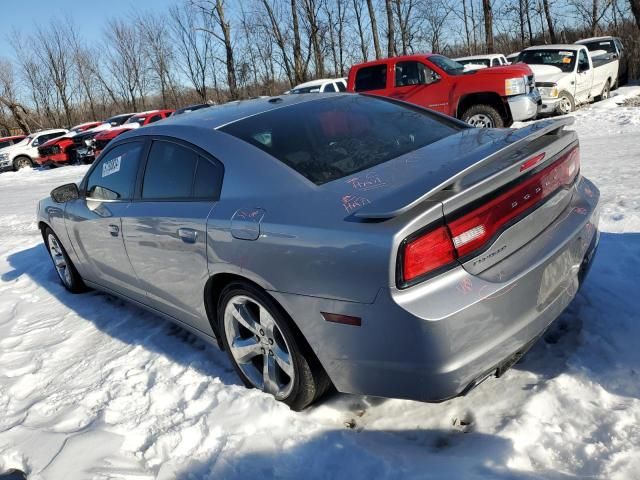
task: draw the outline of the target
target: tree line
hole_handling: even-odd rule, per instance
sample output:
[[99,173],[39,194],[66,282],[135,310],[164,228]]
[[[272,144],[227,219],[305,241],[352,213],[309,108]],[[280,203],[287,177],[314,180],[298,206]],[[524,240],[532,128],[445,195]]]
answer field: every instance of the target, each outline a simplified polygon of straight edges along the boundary
[[631,76],[637,76],[640,57],[640,0],[244,0],[237,2],[221,0],[181,0],[163,12],[134,12],[106,21],[101,38],[88,43],[71,24],[55,19],[32,34],[11,32],[12,58],[0,59],[0,128],[6,131],[22,130],[28,132],[42,128],[68,126],[88,120],[102,119],[116,113],[140,111],[155,108],[173,108],[192,103],[209,102],[222,103],[229,100],[280,93],[305,80],[330,76],[345,76],[352,64],[391,56],[430,51],[452,56],[498,52],[507,54],[538,43],[569,43],[584,37],[605,34],[621,36],[631,56]]

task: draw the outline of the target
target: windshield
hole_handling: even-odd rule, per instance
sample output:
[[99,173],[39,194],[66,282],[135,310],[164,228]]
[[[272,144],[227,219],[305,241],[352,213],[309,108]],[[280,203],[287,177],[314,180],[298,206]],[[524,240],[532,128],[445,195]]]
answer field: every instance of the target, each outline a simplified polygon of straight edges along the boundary
[[291,95],[292,94],[317,93],[320,92],[321,85],[316,85],[314,86],[295,88],[290,91]]
[[482,65],[488,67],[490,66],[490,60],[488,59],[469,59],[465,60],[457,60],[456,62],[461,64],[464,65]]
[[128,115],[118,115],[110,118],[105,121],[105,123],[108,123],[112,125],[110,126],[117,126],[122,124],[126,122],[132,115],[130,114]]
[[129,124],[133,123],[137,123],[142,126],[147,117],[130,117],[125,123]]
[[529,50],[521,52],[518,58],[518,62],[522,62],[531,65],[547,65],[556,67],[566,73],[573,71],[576,61],[576,52],[568,50],[558,50],[542,49],[540,50]]
[[601,41],[595,41],[583,44],[591,52],[600,50],[609,53],[617,53],[613,40],[605,40]]
[[266,152],[316,184],[320,185],[378,165],[423,147],[459,131],[460,127],[425,110],[371,96],[350,95],[346,96],[328,96],[322,100],[305,102],[255,115],[232,123],[220,129]]
[[453,75],[460,75],[465,73],[463,64],[446,57],[439,55],[433,55],[428,58],[428,60],[440,68],[448,74]]

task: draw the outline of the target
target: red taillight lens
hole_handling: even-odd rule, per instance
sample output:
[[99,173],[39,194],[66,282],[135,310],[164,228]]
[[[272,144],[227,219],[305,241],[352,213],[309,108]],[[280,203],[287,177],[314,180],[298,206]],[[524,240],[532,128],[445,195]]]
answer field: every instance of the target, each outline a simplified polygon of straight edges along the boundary
[[574,180],[579,170],[579,150],[576,146],[553,164],[537,173],[515,187],[499,195],[482,206],[459,218],[448,223],[454,245],[459,257],[463,257],[472,253],[483,246],[508,223],[512,220],[533,207],[560,188],[570,185]]
[[443,267],[455,261],[456,257],[455,251],[448,231],[445,226],[441,226],[432,231],[414,239],[405,244],[403,254],[403,280],[405,283],[410,282],[419,277]]
[[[468,213],[418,237],[407,241],[402,248],[402,269],[400,283],[406,286],[419,278],[455,262],[457,258],[464,257],[482,248],[512,220],[534,207],[559,189],[571,185],[579,173],[579,149],[577,145],[551,165],[536,173],[515,186]],[[545,157],[538,155],[530,167],[541,161]]]

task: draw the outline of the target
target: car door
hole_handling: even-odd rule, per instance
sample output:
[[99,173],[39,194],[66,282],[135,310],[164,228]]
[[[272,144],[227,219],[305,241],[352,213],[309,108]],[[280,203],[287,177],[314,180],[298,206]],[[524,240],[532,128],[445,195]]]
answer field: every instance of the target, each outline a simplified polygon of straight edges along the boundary
[[154,138],[150,147],[141,181],[137,188],[136,196],[122,220],[124,240],[131,264],[147,295],[147,304],[202,331],[210,331],[203,302],[204,288],[208,279],[206,225],[208,216],[218,201],[222,178],[222,165],[197,148],[179,141],[163,138]]
[[577,68],[575,97],[576,103],[584,103],[589,101],[592,92],[593,74],[593,68],[592,68],[587,54],[587,50],[583,48],[579,51],[578,55]]
[[79,259],[78,268],[83,278],[106,288],[140,301],[144,300],[145,292],[140,287],[127,255],[122,235],[122,217],[130,205],[133,194],[144,142],[140,140],[133,140],[110,147],[99,160],[94,164],[81,184],[81,198],[67,203],[65,221],[73,248]]
[[394,68],[394,85],[390,96],[405,101],[423,106],[444,113],[448,112],[448,98],[449,92],[446,84],[437,73],[421,62],[413,60],[396,62]]

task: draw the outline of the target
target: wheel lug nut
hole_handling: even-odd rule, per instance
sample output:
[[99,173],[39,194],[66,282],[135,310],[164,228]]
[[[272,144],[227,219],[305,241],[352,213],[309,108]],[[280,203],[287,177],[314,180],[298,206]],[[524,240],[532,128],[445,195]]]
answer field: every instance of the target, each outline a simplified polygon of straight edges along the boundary
[[260,335],[264,335],[264,330],[260,329],[262,330],[259,331]]
[[273,351],[271,350],[269,350],[269,355],[272,356],[273,356]]
[[273,338],[272,340],[270,337],[269,342],[269,344],[272,345],[274,344]]
[[265,354],[265,350],[266,349],[262,348],[261,349],[262,354]]

